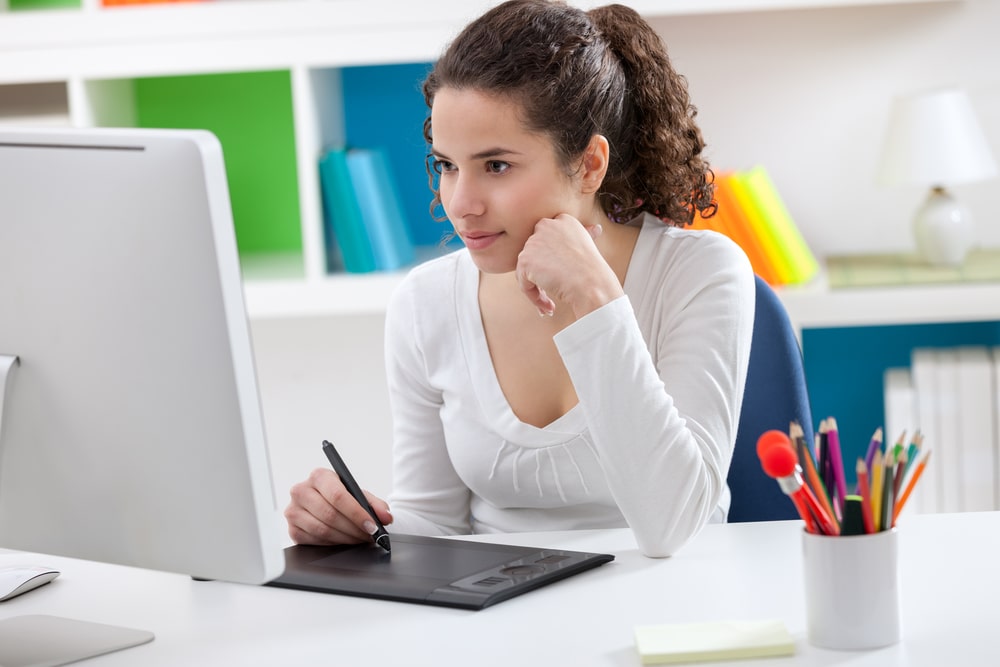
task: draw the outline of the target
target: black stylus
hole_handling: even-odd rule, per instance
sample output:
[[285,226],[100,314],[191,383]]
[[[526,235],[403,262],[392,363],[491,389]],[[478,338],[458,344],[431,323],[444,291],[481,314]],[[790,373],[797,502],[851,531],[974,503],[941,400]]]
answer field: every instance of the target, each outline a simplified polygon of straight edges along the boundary
[[379,520],[375,512],[368,502],[363,492],[353,477],[343,460],[330,442],[323,440],[323,449],[333,468],[350,494],[357,500],[362,507],[372,518],[377,528],[372,537],[376,544],[388,552],[391,551],[389,536],[383,525]]

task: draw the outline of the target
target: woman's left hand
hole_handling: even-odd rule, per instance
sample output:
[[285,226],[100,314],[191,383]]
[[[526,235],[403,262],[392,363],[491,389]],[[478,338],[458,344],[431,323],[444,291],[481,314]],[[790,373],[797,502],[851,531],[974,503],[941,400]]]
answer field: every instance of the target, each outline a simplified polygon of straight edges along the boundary
[[598,249],[596,240],[602,233],[601,225],[586,226],[574,217],[567,214],[561,214],[553,218],[544,218],[539,220],[518,257],[516,276],[522,291],[543,315],[553,315],[557,303],[570,307],[577,319],[615,299],[623,293],[619,280]]

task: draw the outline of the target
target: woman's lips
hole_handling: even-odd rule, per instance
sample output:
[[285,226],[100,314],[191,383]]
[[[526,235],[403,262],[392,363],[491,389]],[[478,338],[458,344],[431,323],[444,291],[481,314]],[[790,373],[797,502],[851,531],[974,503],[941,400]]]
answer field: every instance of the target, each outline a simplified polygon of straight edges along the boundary
[[481,250],[486,248],[493,244],[502,234],[502,232],[493,233],[479,232],[470,232],[461,235],[466,247],[471,250]]

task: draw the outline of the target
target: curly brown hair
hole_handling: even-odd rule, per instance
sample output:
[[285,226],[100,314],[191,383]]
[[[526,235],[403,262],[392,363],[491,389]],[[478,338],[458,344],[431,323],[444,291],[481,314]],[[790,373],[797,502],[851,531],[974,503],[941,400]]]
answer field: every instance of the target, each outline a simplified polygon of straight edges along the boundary
[[[549,136],[566,171],[570,173],[595,134],[606,136],[611,148],[608,171],[598,195],[603,210],[613,221],[624,222],[645,211],[672,225],[690,225],[696,211],[705,218],[715,213],[713,174],[702,154],[705,144],[695,120],[697,110],[689,101],[686,79],[673,69],[661,38],[637,12],[619,4],[584,11],[554,0],[511,0],[493,8],[467,26],[449,46],[422,84],[428,109],[441,88],[472,89],[512,99],[519,104],[526,128]],[[440,203],[433,167],[428,155],[428,175],[434,196],[432,210]],[[424,121],[424,138],[432,145],[431,116]]]

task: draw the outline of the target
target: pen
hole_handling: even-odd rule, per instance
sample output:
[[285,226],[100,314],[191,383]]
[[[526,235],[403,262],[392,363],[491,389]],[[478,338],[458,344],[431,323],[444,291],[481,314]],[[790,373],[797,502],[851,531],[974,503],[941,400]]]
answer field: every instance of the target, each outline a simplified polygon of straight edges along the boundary
[[323,449],[333,468],[348,491],[371,517],[378,529],[372,536],[375,543],[387,552],[391,551],[389,535],[380,521],[344,462],[331,443],[323,440]]

